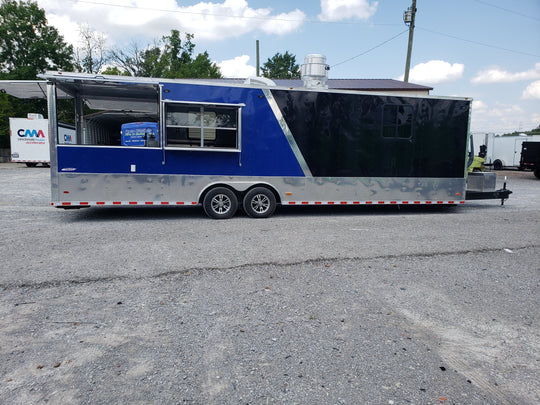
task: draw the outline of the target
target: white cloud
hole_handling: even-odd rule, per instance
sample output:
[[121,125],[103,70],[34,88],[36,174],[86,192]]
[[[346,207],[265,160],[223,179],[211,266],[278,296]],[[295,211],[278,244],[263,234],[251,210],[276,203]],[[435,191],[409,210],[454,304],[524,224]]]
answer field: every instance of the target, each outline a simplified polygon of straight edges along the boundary
[[224,0],[217,2],[201,2],[190,6],[180,7],[175,0],[116,0],[112,6],[101,2],[92,3],[75,0],[67,2],[60,2],[56,0],[38,0],[39,6],[45,9],[47,17],[51,24],[55,25],[69,42],[73,44],[73,26],[84,23],[99,31],[106,33],[111,38],[128,39],[143,35],[150,38],[158,38],[169,33],[171,29],[176,28],[195,35],[196,40],[220,40],[242,36],[247,33],[260,30],[270,34],[283,35],[297,30],[304,22],[306,15],[298,9],[277,15],[272,14],[272,8],[251,8],[246,0]]
[[[451,64],[448,62],[440,60],[432,60],[425,63],[421,63],[414,66],[409,73],[409,81],[415,83],[419,84],[432,85],[444,82],[457,80],[463,76],[465,65],[458,63]],[[403,80],[404,76],[402,74],[398,80]]]
[[497,104],[495,107],[489,110],[489,115],[493,117],[502,118],[514,116],[515,118],[515,114],[520,114],[523,112],[522,108],[518,105],[511,105]]
[[368,0],[321,0],[321,14],[318,16],[321,21],[336,21],[353,18],[363,19],[364,20],[369,18],[377,11],[378,2],[374,1],[370,3]]
[[297,9],[289,13],[283,13],[273,17],[270,19],[262,22],[262,24],[260,20],[256,23],[261,25],[258,27],[268,34],[277,34],[282,35],[298,30],[307,16],[300,10]]
[[524,99],[535,99],[540,100],[540,80],[534,82],[527,86],[522,95],[523,100]]
[[493,132],[499,134],[508,133],[520,130],[529,130],[537,127],[540,120],[540,114],[536,113],[531,113],[531,110],[519,105],[513,104],[508,104],[496,103],[492,105],[479,100],[473,102],[473,111],[471,117],[471,132]]
[[473,100],[472,105],[473,111],[476,112],[483,112],[487,111],[488,107],[486,103],[480,100]]
[[540,63],[536,63],[534,68],[521,72],[514,72],[516,73],[509,72],[497,66],[488,68],[477,73],[476,76],[471,79],[471,83],[475,84],[496,83],[509,83],[523,80],[540,79]]
[[242,55],[230,60],[225,60],[216,64],[220,67],[223,77],[230,78],[245,78],[256,75],[256,68],[252,66],[247,64],[251,58],[247,55]]
[[59,30],[61,35],[63,35],[65,41],[69,44],[76,45],[79,41],[79,25],[75,22],[71,20],[68,16],[62,16],[51,14],[53,15],[48,15],[48,23],[54,26]]

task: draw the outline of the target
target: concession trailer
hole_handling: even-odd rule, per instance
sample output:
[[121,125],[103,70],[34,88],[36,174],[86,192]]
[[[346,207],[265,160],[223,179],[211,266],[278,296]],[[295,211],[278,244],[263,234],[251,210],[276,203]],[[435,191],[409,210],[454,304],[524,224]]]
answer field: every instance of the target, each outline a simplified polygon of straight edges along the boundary
[[[46,81],[51,149],[52,206],[66,208],[94,206],[202,206],[209,217],[220,219],[233,217],[240,205],[250,217],[269,217],[278,205],[463,205],[468,194],[473,198],[508,198],[509,190],[486,191],[483,174],[476,173],[475,185],[467,190],[467,167],[472,160],[469,151],[469,123],[472,101],[466,98],[404,95],[388,93],[330,90],[312,74],[306,88],[277,87],[270,81],[255,78],[240,84],[209,80],[160,79],[58,72],[49,72],[40,76]],[[73,103],[75,134],[72,144],[59,144],[57,110],[60,99],[70,99]]]

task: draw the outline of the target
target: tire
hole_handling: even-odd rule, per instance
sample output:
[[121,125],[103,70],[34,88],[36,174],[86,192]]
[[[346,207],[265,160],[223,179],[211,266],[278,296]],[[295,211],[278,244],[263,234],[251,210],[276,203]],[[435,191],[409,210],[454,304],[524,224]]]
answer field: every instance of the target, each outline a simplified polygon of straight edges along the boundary
[[494,171],[495,170],[501,170],[503,166],[502,162],[499,160],[495,160],[493,164]]
[[35,162],[26,162],[26,166],[29,167],[37,167],[37,163]]
[[534,170],[533,172],[536,178],[540,179],[540,167],[537,166]]
[[217,219],[228,219],[234,216],[238,208],[238,200],[235,193],[229,189],[224,187],[217,187],[210,190],[205,196],[203,202],[203,207],[205,212],[210,218]]
[[247,192],[243,200],[243,208],[247,215],[253,218],[266,218],[272,215],[276,208],[276,197],[272,191],[264,187],[256,187]]

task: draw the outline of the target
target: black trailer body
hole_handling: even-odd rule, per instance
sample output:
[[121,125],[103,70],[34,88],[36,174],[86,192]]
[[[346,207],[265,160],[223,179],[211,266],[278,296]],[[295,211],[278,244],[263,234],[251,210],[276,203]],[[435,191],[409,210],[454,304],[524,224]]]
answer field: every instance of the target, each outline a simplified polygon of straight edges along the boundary
[[522,143],[521,157],[520,162],[520,169],[523,170],[527,169],[529,170],[533,170],[535,176],[540,179],[540,142],[532,142],[528,141]]

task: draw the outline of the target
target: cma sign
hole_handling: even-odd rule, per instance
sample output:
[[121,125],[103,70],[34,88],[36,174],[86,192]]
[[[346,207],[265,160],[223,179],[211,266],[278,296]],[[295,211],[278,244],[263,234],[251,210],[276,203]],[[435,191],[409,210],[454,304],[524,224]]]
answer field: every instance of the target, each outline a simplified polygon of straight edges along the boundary
[[37,138],[45,138],[44,132],[41,130],[19,129],[17,132],[18,136],[22,138],[24,137]]

